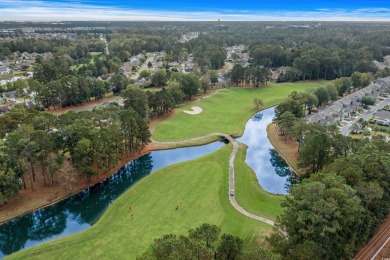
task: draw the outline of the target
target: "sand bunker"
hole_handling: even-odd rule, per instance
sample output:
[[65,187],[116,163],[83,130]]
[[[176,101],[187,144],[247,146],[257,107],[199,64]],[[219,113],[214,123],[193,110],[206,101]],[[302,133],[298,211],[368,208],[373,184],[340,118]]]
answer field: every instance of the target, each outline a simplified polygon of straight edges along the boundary
[[192,111],[185,110],[182,112],[192,115],[200,114],[202,112],[202,108],[197,106],[193,106],[192,108],[191,106]]

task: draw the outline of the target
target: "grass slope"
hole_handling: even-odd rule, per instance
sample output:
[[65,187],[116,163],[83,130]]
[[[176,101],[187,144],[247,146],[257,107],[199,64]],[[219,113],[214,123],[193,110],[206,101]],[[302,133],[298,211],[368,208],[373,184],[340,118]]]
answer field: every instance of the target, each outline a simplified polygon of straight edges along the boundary
[[241,206],[249,212],[275,221],[277,216],[281,214],[283,210],[280,203],[284,200],[284,196],[276,195],[267,192],[262,189],[259,184],[256,176],[252,169],[245,163],[245,160],[247,148],[245,145],[241,145],[236,156],[235,165],[235,181],[236,189],[235,194],[237,202]]
[[[264,101],[266,107],[274,106],[286,97],[293,91],[302,91],[306,89],[327,85],[328,81],[316,81],[318,82],[295,83],[271,84],[267,86],[258,88],[237,88],[223,89],[210,97],[201,100],[195,103],[190,103],[179,108],[173,116],[160,123],[153,134],[153,139],[159,141],[171,141],[182,140],[199,136],[214,132],[220,132],[229,134],[235,136],[241,136],[243,132],[245,124],[249,117],[257,111],[253,105],[253,98],[258,97]],[[203,109],[203,113],[196,115],[189,115],[181,111],[188,110],[194,105],[199,106]]]
[[[223,232],[231,233],[240,237],[244,240],[246,249],[252,249],[264,244],[264,237],[272,231],[272,227],[268,225],[246,217],[237,212],[230,204],[228,198],[228,161],[232,148],[230,144],[215,152],[194,160],[181,163],[164,168],[146,177],[132,187],[113,203],[97,223],[92,227],[82,232],[37,246],[11,255],[9,259],[24,259],[29,258],[44,259],[134,259],[139,254],[144,252],[152,243],[154,238],[170,233],[177,234],[186,234],[188,229],[196,227],[205,222],[221,226]],[[258,204],[254,201],[264,196],[264,193],[254,194],[260,190],[250,187],[251,193],[246,193],[240,201],[253,200],[247,203],[252,210],[259,206],[258,212],[262,212],[266,216],[274,217],[279,210],[272,212],[269,206],[263,211],[259,208],[265,206],[264,202]],[[240,163],[238,168],[250,174],[247,168],[243,167],[244,151],[240,149],[240,155],[237,159]],[[254,184],[253,179],[241,182],[239,177],[237,190],[245,189],[241,185]],[[241,192],[237,195],[241,198]],[[273,203],[270,199],[267,203]],[[175,209],[178,204],[179,210]],[[275,208],[281,207],[277,204]],[[131,211],[127,208],[131,206]]]

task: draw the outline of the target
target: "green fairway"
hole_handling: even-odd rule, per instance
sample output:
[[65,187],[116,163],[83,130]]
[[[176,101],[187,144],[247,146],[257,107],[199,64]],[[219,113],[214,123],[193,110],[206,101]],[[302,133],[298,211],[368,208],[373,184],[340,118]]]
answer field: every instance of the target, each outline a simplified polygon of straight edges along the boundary
[[249,212],[275,221],[277,216],[281,214],[283,210],[282,211],[281,203],[284,199],[284,196],[278,195],[274,195],[267,192],[262,189],[259,184],[255,174],[251,168],[245,163],[246,152],[247,148],[243,145],[241,145],[236,156],[235,165],[235,181],[236,189],[235,194],[237,202],[241,206]]
[[[200,136],[214,132],[219,132],[229,134],[236,137],[242,135],[246,121],[257,111],[253,104],[253,99],[256,97],[261,98],[264,102],[265,107],[270,107],[276,105],[293,91],[302,91],[309,88],[323,86],[329,83],[328,81],[316,81],[318,82],[271,84],[265,87],[255,88],[237,88],[223,89],[211,96],[195,102],[182,106],[176,110],[174,115],[160,123],[153,134],[153,139],[159,141],[173,141],[186,139]],[[182,112],[189,109],[193,106],[200,106],[204,111],[197,115],[190,115]]]
[[[28,258],[43,259],[134,259],[137,255],[146,251],[156,237],[171,233],[176,234],[186,234],[189,228],[194,228],[205,222],[220,226],[223,232],[231,233],[242,238],[245,244],[245,249],[253,249],[264,244],[264,237],[272,231],[272,227],[266,224],[246,217],[237,212],[231,205],[228,198],[228,160],[233,147],[229,144],[215,152],[198,159],[166,167],[146,177],[132,187],[113,203],[97,223],[85,231],[22,251],[10,256],[11,259],[24,259]],[[236,190],[240,202],[251,200],[253,201],[244,203],[246,208],[263,216],[275,218],[276,214],[280,212],[279,199],[269,199],[273,197],[255,188],[255,180],[238,177]],[[237,167],[240,174],[254,175],[243,163],[245,150],[241,149],[236,161],[240,163]],[[275,203],[274,208],[257,201],[262,198],[270,204]],[[250,193],[241,193],[240,190],[249,188]],[[176,206],[180,207],[176,211]]]
[[99,56],[103,54],[102,52],[89,52],[89,55],[93,56],[91,57]]

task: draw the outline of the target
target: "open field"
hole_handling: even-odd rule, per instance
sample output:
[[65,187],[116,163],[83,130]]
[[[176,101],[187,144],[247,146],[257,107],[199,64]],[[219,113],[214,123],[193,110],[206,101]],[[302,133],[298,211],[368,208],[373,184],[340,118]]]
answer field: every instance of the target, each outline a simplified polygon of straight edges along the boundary
[[265,107],[270,107],[276,105],[293,91],[302,91],[306,89],[327,85],[328,81],[318,81],[314,82],[287,83],[279,84],[271,84],[267,86],[258,88],[237,88],[223,89],[208,98],[205,98],[195,103],[202,108],[203,112],[195,117],[184,113],[183,110],[189,110],[194,103],[184,105],[177,109],[176,114],[160,123],[153,134],[153,139],[157,141],[171,141],[182,140],[200,136],[213,132],[219,132],[229,134],[236,137],[242,135],[245,124],[249,117],[259,110],[253,106],[253,99],[257,97],[261,98],[264,102]]
[[[146,177],[136,184],[112,204],[98,222],[92,227],[83,232],[47,243],[22,251],[10,256],[10,259],[25,259],[30,257],[36,259],[90,259],[94,258],[105,259],[135,259],[136,255],[143,253],[151,244],[154,238],[170,233],[177,234],[186,234],[188,229],[196,227],[205,222],[221,226],[223,232],[231,233],[242,238],[246,249],[252,249],[267,243],[263,240],[272,230],[271,226],[248,218],[242,215],[233,208],[229,202],[228,193],[228,161],[232,148],[230,144],[213,153],[191,161],[181,163],[164,168]],[[262,209],[265,204],[255,202],[262,197],[266,197],[264,193],[256,194],[261,190],[250,187],[251,193],[238,194],[240,201],[251,200],[253,201],[245,203],[250,209],[270,217],[275,217],[280,211],[280,204]],[[237,157],[236,162],[240,173],[249,173],[248,169],[244,167],[244,150],[240,148],[240,156]],[[247,189],[241,185],[254,185],[255,181],[239,177],[236,190]],[[279,203],[279,198],[274,199],[268,198],[268,204]],[[177,211],[176,206],[180,207]]]

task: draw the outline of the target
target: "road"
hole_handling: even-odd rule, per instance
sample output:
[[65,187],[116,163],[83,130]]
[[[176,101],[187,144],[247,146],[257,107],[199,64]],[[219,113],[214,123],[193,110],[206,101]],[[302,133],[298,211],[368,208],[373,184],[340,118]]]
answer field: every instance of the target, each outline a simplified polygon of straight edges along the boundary
[[130,77],[131,79],[136,80],[138,79],[139,75],[140,72],[144,70],[148,70],[149,69],[147,65],[150,62],[154,61],[154,57],[148,57],[144,63],[140,66],[135,74]]
[[355,123],[357,123],[360,118],[367,121],[368,120],[372,117],[375,112],[383,108],[384,106],[389,105],[390,105],[390,98],[388,98],[382,101],[378,104],[370,108],[370,110],[369,110],[362,115],[358,117],[347,125],[340,128],[341,135],[348,136],[350,132],[350,126],[354,124]]
[[115,100],[107,101],[101,104],[94,105],[85,107],[78,109],[73,110],[76,112],[85,111],[90,111],[101,106],[106,103],[114,103],[112,102],[120,103],[124,102],[124,99],[120,97],[116,99]]
[[354,259],[357,260],[367,260],[380,259],[377,257],[380,252],[389,241],[390,239],[390,214],[387,218],[379,228],[378,231],[365,247],[361,250],[359,252],[355,257]]

